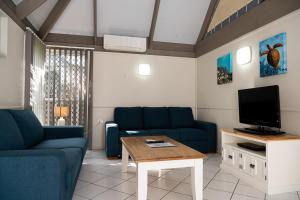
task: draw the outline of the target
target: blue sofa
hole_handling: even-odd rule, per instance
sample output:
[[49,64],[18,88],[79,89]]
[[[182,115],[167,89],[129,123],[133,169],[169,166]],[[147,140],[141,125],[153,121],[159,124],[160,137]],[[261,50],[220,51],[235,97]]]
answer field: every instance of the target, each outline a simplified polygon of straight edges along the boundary
[[108,157],[121,157],[121,146],[120,137],[159,135],[165,135],[195,149],[204,153],[211,152],[216,152],[216,143],[217,131],[216,124],[194,120],[193,116],[192,109],[188,107],[117,107],[114,112],[114,122],[106,122],[105,129],[106,153]]
[[0,199],[7,200],[71,200],[84,156],[87,149],[87,141],[84,137],[84,131],[83,127],[42,127],[39,121],[31,110],[0,110]]

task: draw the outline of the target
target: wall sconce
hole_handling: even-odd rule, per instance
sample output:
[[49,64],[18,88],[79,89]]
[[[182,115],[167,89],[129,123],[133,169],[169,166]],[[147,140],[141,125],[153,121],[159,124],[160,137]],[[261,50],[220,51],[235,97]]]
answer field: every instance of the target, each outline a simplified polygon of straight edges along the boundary
[[146,76],[151,75],[151,71],[150,66],[149,64],[139,64],[139,75]]
[[247,64],[251,62],[251,59],[252,55],[250,46],[245,46],[247,47],[243,47],[238,50],[236,54],[237,60],[237,64],[242,65]]

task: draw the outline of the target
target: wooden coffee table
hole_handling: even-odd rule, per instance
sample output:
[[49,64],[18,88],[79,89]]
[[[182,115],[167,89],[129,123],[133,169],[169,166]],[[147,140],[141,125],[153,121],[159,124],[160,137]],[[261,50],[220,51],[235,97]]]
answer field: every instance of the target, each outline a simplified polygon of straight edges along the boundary
[[[203,200],[203,160],[205,157],[205,155],[182,144],[165,136],[148,136],[144,137],[121,137],[122,145],[122,171],[127,173],[129,155],[136,164],[137,168],[137,200],[147,200],[147,186],[148,170],[158,170],[176,168],[182,168],[191,167],[191,180],[193,195],[193,200]],[[151,148],[144,143],[146,139],[164,140],[176,145],[176,147]]]

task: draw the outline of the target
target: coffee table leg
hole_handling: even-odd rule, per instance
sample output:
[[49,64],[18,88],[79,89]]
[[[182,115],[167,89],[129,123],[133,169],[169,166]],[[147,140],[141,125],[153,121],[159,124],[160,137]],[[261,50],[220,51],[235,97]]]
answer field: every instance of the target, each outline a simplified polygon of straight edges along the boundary
[[193,195],[193,200],[202,200],[203,198],[203,160],[201,159],[195,159],[194,163],[194,167],[191,168],[191,179]]
[[127,172],[128,166],[128,159],[129,155],[127,150],[124,145],[123,143],[122,146],[122,172]]
[[147,198],[147,192],[148,174],[147,174],[148,172],[144,164],[142,163],[137,163],[137,175],[136,173],[137,179],[137,200],[146,200]]

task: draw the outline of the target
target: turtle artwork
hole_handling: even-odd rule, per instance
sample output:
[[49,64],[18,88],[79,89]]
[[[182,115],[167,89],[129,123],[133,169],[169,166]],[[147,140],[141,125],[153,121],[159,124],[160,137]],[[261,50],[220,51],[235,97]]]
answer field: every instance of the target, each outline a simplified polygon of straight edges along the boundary
[[260,43],[260,76],[263,77],[281,74],[283,74],[287,72],[286,58],[286,33],[281,33],[265,40],[261,42]]

